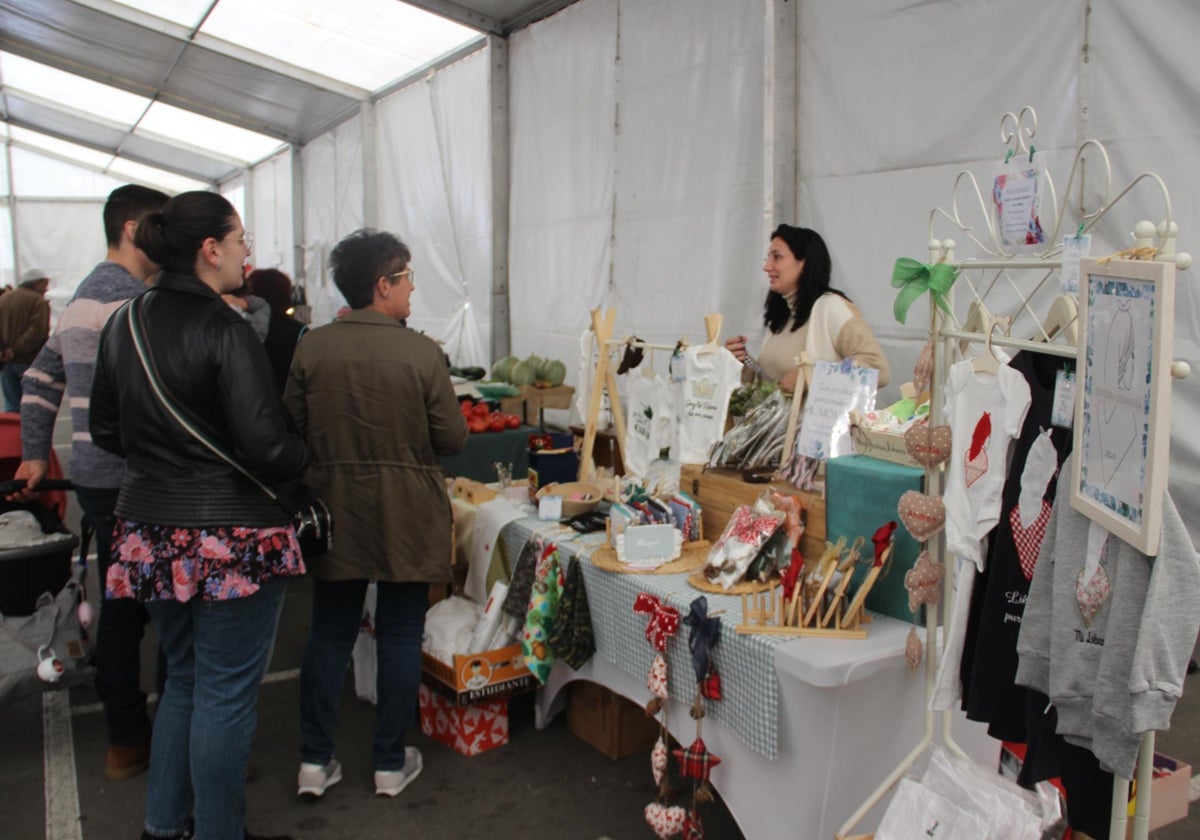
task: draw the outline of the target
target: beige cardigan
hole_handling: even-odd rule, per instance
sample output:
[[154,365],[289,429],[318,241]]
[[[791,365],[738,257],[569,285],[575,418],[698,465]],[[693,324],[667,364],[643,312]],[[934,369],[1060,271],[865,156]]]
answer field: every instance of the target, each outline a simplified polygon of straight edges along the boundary
[[[770,333],[756,358],[771,379],[778,381],[796,367],[796,358],[805,352],[812,361],[840,361],[845,358],[852,358],[857,364],[878,370],[878,387],[884,387],[889,381],[890,366],[873,332],[856,306],[836,293],[826,293],[815,302],[808,321],[796,331],[790,331],[790,310],[788,324],[778,333]],[[811,381],[812,371],[811,367],[805,369],[806,383]],[[789,298],[789,310],[792,302]]]

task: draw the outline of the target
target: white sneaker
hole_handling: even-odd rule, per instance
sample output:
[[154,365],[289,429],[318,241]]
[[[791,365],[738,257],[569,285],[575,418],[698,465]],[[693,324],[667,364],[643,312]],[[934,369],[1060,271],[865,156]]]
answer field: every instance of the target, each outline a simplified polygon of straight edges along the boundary
[[375,771],[374,776],[377,796],[395,797],[403,791],[421,772],[423,768],[423,762],[421,754],[417,748],[408,745],[405,750],[405,764],[403,770],[393,771]]
[[328,788],[342,780],[342,770],[339,762],[334,758],[329,763],[323,766],[315,763],[302,763],[298,775],[298,795],[318,798],[322,796]]

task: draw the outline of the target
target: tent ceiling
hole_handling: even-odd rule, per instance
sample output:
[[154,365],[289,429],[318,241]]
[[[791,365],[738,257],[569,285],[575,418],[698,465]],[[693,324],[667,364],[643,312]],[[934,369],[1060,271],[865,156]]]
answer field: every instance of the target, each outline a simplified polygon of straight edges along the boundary
[[[205,182],[220,182],[273,152],[275,143],[304,143],[357,112],[363,102],[401,79],[478,48],[481,33],[504,35],[569,5],[573,0],[286,0],[0,0],[0,51],[73,74],[74,80],[58,87],[62,96],[28,90],[0,76],[4,120],[15,125]],[[212,124],[182,134],[164,127],[180,123],[162,115],[177,108],[261,135],[257,143],[247,134],[237,151],[208,143]],[[147,105],[133,120],[120,116],[128,101],[101,115],[90,111],[76,89],[95,82],[134,95]]]

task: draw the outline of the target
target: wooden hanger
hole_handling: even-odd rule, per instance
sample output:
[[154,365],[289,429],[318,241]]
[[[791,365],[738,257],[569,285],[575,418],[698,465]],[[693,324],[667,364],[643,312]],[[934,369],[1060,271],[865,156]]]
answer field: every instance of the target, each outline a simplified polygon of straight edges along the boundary
[[718,341],[723,321],[723,316],[718,313],[712,313],[705,316],[706,343],[697,349],[697,355],[715,353],[719,348]]
[[[969,304],[966,317],[961,328],[963,332],[972,332],[985,334],[993,320],[990,313],[981,301],[976,300]],[[959,341],[959,350],[960,356],[965,356],[970,342],[964,339]]]
[[997,374],[999,368],[1002,363],[996,355],[992,341],[994,333],[997,327],[1003,327],[1003,335],[1007,336],[1009,332],[1009,319],[1005,317],[997,317],[992,320],[988,328],[986,343],[986,352],[973,359],[971,363],[973,371],[978,374],[982,373]]
[[1078,305],[1076,296],[1063,294],[1055,298],[1050,307],[1043,325],[1044,336],[1037,339],[1046,342],[1051,341],[1061,333],[1069,345],[1077,347],[1079,338]]

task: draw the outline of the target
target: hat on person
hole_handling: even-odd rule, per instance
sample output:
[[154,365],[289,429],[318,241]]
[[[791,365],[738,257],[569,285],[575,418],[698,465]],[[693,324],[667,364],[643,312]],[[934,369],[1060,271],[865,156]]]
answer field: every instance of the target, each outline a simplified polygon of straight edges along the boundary
[[20,285],[32,284],[44,279],[48,280],[49,276],[46,272],[38,268],[30,268],[21,275]]

